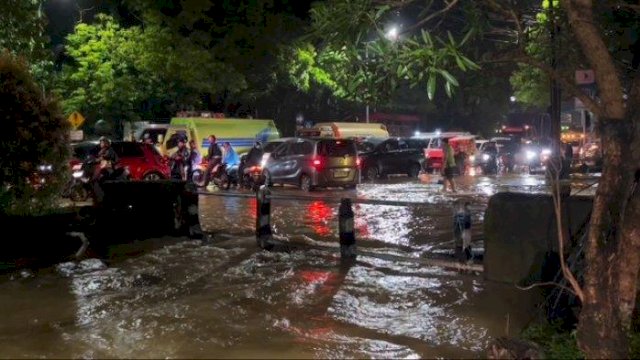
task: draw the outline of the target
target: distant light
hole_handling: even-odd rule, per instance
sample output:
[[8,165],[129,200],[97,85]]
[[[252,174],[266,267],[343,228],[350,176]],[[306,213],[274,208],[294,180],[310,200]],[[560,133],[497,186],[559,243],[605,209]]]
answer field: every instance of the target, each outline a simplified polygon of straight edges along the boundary
[[435,132],[436,136],[440,136],[441,134],[441,130],[437,129],[436,130]]
[[516,102],[517,98],[515,96],[511,96],[510,99],[511,102]]
[[502,125],[501,129],[504,130],[508,127],[506,125]]
[[415,131],[414,136],[419,136],[420,135],[420,131]]
[[398,39],[399,31],[397,27],[395,25],[388,30],[386,34],[386,38],[391,41],[394,41]]
[[529,125],[525,125],[524,128],[525,130],[529,130],[530,128],[530,126]]

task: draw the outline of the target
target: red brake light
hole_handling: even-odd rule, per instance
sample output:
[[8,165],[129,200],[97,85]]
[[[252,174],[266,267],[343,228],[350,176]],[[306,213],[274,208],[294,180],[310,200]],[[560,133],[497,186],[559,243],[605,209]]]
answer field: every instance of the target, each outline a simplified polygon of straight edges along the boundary
[[322,163],[323,162],[319,159],[314,159],[313,161],[313,165],[316,166],[320,166]]
[[356,166],[359,168],[361,165],[361,160],[358,156],[356,159]]

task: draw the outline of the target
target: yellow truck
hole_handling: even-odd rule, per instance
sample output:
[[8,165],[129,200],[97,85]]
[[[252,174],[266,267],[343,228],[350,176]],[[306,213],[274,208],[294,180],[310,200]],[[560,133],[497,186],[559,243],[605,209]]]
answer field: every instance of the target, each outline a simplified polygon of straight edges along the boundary
[[159,149],[162,154],[169,156],[175,152],[180,138],[185,138],[189,140],[195,140],[201,155],[206,155],[209,146],[208,135],[215,135],[218,143],[229,142],[238,154],[246,153],[253,145],[257,140],[263,143],[280,138],[280,134],[273,120],[245,119],[239,119],[227,118],[223,119],[213,118],[173,118],[164,136],[158,144]]
[[324,123],[318,123],[313,128],[307,129],[299,129],[296,136],[303,137],[320,137],[343,138],[364,138],[369,137],[386,138],[390,136],[385,125],[377,123],[340,122],[328,122]]

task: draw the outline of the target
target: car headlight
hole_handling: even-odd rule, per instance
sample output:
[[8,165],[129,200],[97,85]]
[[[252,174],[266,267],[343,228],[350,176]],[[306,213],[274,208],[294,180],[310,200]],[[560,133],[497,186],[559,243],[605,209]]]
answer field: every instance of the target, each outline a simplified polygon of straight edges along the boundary
[[491,158],[490,155],[486,154],[483,154],[482,159],[483,161],[487,161]]
[[82,177],[84,173],[83,171],[76,171],[74,172],[73,172],[72,176],[77,179]]
[[533,151],[530,150],[526,151],[526,159],[528,160],[532,160],[536,157],[536,153]]
[[542,150],[541,153],[543,155],[551,155],[551,149],[546,148]]
[[38,167],[39,171],[43,172],[47,172],[52,170],[52,165],[41,165],[39,166]]
[[469,158],[470,161],[473,162],[474,162],[476,158],[475,155],[471,155]]

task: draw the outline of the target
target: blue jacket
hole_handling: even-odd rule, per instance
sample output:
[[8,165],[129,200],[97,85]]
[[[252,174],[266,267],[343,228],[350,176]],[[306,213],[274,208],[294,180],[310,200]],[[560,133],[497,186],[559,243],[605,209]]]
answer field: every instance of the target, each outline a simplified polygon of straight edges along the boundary
[[230,146],[228,150],[224,151],[224,155],[221,161],[229,166],[239,165],[240,161],[240,158],[232,147],[231,148]]

